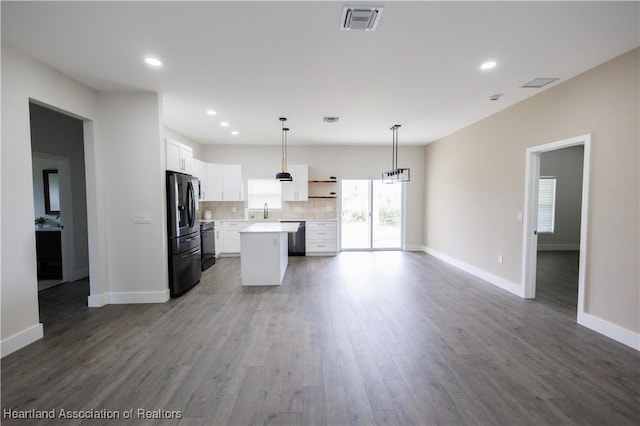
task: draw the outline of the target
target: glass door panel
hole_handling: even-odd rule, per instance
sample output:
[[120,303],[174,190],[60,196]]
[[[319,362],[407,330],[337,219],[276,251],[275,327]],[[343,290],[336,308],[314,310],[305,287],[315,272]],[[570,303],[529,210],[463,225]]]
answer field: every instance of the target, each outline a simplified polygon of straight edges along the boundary
[[370,180],[342,180],[342,200],[341,245],[342,249],[366,249],[370,248]]
[[341,248],[345,250],[398,249],[402,248],[402,184],[383,184],[381,180],[366,180],[342,180]]
[[402,199],[402,184],[383,184],[381,180],[373,180],[373,186],[372,209],[372,248],[388,248],[399,249],[402,245],[401,239],[402,233],[401,213]]

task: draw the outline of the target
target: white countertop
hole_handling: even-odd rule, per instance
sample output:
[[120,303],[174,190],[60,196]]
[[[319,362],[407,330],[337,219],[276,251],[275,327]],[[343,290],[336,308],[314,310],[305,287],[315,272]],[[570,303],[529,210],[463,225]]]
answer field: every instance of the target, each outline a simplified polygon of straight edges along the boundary
[[37,232],[53,232],[58,231],[58,232],[62,230],[62,227],[41,227],[43,228],[36,227],[35,230]]
[[294,233],[298,231],[299,225],[298,223],[291,223],[269,222],[260,222],[249,226],[239,231],[241,233],[280,233],[278,232]]

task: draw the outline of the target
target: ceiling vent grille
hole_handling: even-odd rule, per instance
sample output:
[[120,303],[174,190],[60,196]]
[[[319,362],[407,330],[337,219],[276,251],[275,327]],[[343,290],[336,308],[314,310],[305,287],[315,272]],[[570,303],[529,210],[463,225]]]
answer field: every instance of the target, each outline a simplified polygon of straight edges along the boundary
[[558,80],[560,78],[536,78],[534,79],[520,87],[525,88],[540,88],[545,86],[553,82]]
[[326,116],[322,118],[325,123],[337,123],[339,119],[339,117],[335,116]]
[[383,7],[353,6],[345,6],[343,9],[341,21],[341,29],[347,31],[374,31],[376,28],[383,10]]

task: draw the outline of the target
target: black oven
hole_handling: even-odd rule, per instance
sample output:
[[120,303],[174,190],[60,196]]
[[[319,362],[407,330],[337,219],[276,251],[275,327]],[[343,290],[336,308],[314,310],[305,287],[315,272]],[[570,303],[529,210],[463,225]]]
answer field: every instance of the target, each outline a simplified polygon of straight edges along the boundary
[[201,270],[204,271],[215,263],[215,226],[214,222],[201,222],[200,228],[201,244]]

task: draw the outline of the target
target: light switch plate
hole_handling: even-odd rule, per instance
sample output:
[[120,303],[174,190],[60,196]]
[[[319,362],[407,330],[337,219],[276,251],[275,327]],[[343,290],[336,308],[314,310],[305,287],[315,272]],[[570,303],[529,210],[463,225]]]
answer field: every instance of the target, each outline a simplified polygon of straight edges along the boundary
[[149,213],[134,213],[133,216],[133,223],[136,224],[151,224],[152,220],[152,215]]

